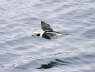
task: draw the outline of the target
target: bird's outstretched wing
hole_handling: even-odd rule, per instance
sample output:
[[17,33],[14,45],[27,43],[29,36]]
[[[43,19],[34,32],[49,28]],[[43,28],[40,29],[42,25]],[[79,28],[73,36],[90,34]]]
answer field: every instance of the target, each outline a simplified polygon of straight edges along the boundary
[[41,27],[43,31],[49,31],[53,32],[53,30],[50,25],[46,23],[43,21],[41,21]]

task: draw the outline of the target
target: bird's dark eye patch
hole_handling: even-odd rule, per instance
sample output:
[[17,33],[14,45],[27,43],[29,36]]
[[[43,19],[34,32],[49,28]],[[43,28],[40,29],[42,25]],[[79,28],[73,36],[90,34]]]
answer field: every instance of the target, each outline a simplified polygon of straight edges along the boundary
[[39,34],[36,35],[39,36],[40,36],[40,32]]

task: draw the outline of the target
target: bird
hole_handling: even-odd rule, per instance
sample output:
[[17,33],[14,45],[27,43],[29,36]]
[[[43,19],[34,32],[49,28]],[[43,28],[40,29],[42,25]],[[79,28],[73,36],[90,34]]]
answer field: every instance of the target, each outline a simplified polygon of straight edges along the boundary
[[41,21],[41,28],[44,32],[42,34],[40,33],[35,33],[31,35],[33,36],[37,36],[37,37],[41,36],[41,37],[49,40],[57,37],[58,36],[62,36],[63,34],[59,32],[53,30],[53,29],[50,25],[50,24],[45,23],[47,22]]

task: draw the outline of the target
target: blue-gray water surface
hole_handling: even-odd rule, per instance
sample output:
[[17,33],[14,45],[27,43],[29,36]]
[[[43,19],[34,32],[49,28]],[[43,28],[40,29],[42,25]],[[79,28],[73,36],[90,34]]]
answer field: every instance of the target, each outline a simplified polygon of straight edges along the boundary
[[[0,72],[95,72],[95,0],[0,0]],[[69,34],[70,35],[65,35],[62,37],[55,39],[49,40],[39,37],[32,37],[32,33],[41,30],[40,25],[41,20],[45,21],[46,22],[51,25],[54,30]]]

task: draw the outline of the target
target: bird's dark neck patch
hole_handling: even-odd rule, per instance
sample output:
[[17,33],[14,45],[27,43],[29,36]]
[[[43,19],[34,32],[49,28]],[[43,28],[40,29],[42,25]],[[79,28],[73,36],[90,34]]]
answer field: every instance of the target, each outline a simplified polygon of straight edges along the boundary
[[46,34],[46,31],[42,36],[42,37],[47,39],[51,39],[51,37]]

